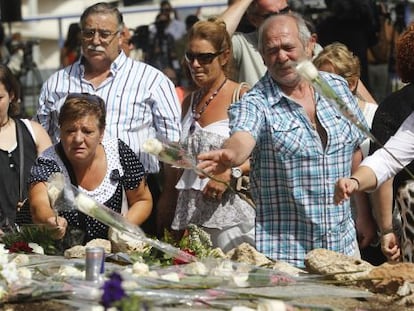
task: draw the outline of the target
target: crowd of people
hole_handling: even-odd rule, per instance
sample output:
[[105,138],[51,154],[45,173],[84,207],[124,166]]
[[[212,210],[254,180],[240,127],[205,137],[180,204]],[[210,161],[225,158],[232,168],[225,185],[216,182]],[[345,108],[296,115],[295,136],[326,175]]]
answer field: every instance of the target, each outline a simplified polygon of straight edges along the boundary
[[[6,64],[0,65],[0,149],[2,180],[0,192],[5,199],[0,202],[1,230],[8,230],[14,223],[22,224],[22,211],[29,212],[29,222],[44,224],[56,229],[54,238],[61,239],[80,233],[82,243],[98,238],[108,238],[108,227],[78,211],[61,211],[57,214],[48,197],[47,184],[51,174],[62,173],[66,182],[138,225],[149,235],[162,237],[165,230],[172,231],[177,239],[190,224],[198,225],[210,235],[213,245],[227,251],[243,243],[249,243],[268,257],[302,267],[307,253],[314,248],[326,248],[375,263],[407,259],[398,232],[393,227],[393,203],[403,180],[411,179],[413,122],[412,87],[414,76],[414,64],[411,57],[414,35],[414,25],[398,30],[387,53],[395,58],[395,71],[406,86],[384,98],[377,96],[369,76],[369,49],[379,42],[382,22],[374,23],[375,6],[368,0],[352,2],[337,0],[326,1],[330,13],[316,25],[304,15],[294,11],[287,0],[233,0],[221,15],[204,19],[191,15],[183,22],[168,1],[162,1],[154,25],[140,26],[132,33],[119,10],[110,3],[100,2],[85,9],[78,23],[71,25],[61,55],[61,68],[45,81],[40,92],[37,110],[32,120],[18,118],[19,88],[16,78]],[[152,137],[179,143],[191,154],[197,155],[198,166],[215,177],[199,176],[194,170],[173,167],[142,151],[143,142]],[[335,106],[294,68],[302,60],[313,61],[320,75],[348,107],[360,125],[370,129],[387,150],[369,140],[350,119],[340,113]],[[364,252],[380,240],[383,254]],[[357,37],[350,35],[349,23],[362,30]],[[252,201],[237,193],[246,190]],[[385,17],[386,9],[381,2],[381,17]],[[345,11],[340,20],[334,15]],[[331,24],[337,22],[343,26],[335,28]],[[396,157],[388,157],[390,149]],[[409,165],[406,172],[400,165]]]

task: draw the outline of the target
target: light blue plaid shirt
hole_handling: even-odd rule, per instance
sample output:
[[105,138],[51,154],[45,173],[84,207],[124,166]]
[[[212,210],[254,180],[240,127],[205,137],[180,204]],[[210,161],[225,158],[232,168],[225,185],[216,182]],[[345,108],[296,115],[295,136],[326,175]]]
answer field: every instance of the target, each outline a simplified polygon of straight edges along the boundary
[[[286,261],[298,267],[303,267],[305,254],[314,248],[325,248],[353,256],[356,249],[356,233],[349,203],[337,206],[333,203],[334,185],[339,177],[350,176],[352,154],[364,139],[364,135],[329,102],[319,94],[315,93],[317,116],[327,133],[327,144],[325,149],[318,134],[313,128],[302,106],[287,98],[273,81],[268,73],[241,100],[230,107],[230,122],[231,132],[244,131],[248,132],[257,140],[252,155],[252,169],[251,173],[252,191],[257,206],[256,229],[256,248],[272,259]],[[321,73],[327,81],[356,114],[363,124],[366,124],[359,108],[345,81],[337,76]]]

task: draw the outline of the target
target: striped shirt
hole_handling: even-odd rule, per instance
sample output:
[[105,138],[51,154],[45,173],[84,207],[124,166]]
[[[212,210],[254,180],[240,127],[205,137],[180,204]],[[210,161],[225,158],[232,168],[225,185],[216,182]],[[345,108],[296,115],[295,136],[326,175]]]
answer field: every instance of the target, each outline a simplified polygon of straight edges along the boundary
[[82,63],[83,59],[53,74],[44,84],[41,91],[37,113],[35,118],[47,131],[54,142],[59,141],[58,113],[65,100],[67,94],[71,92],[86,93],[97,95],[104,99],[107,108],[106,125],[105,135],[121,139],[138,155],[140,161],[148,173],[155,173],[159,171],[159,164],[156,158],[141,151],[141,146],[148,138],[157,137],[165,138],[170,141],[178,141],[181,133],[181,107],[178,100],[173,83],[160,71],[144,63],[131,60],[122,51],[111,65],[109,77],[96,88],[84,77],[84,67]]
[[[241,100],[230,107],[230,122],[231,132],[242,131],[248,132],[257,140],[252,155],[251,188],[257,206],[256,227],[256,248],[272,259],[286,261],[298,267],[303,267],[305,254],[314,248],[325,248],[351,255],[356,251],[356,235],[349,202],[336,206],[333,201],[334,185],[337,178],[350,175],[352,154],[364,139],[363,134],[330,103],[316,92],[315,95],[317,116],[327,134],[327,143],[325,148],[317,132],[312,126],[302,106],[287,97],[267,73]],[[359,108],[345,81],[341,77],[321,73],[338,94],[351,108],[362,122],[366,124]]]

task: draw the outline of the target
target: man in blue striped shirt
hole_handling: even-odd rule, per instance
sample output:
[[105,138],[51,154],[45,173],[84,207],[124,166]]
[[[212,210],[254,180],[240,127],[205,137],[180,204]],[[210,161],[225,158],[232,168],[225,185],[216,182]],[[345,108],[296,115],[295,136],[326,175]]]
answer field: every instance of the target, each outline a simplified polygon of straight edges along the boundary
[[[181,108],[176,94],[174,84],[162,73],[149,65],[129,59],[121,49],[122,44],[124,27],[122,15],[119,10],[108,3],[97,3],[87,8],[83,13],[80,19],[82,34],[82,56],[79,61],[53,74],[44,84],[41,91],[37,113],[35,119],[42,124],[56,143],[59,137],[58,116],[59,111],[68,93],[88,93],[100,96],[106,101],[107,114],[105,135],[116,137],[120,138],[135,151],[148,174],[148,180],[153,196],[157,196],[157,182],[152,174],[157,174],[159,170],[159,162],[155,157],[143,152],[140,147],[148,138],[158,136],[173,141],[179,141],[181,129],[180,121],[181,115]],[[175,176],[170,168],[165,168],[165,191],[160,199],[159,204],[174,202],[170,196],[174,195]],[[154,234],[153,228],[148,228],[147,232]]]
[[[302,59],[311,59],[312,51],[311,35],[303,19],[295,13],[269,17],[259,29],[259,48],[268,71],[259,81],[241,100],[230,107],[230,118],[231,136],[224,144],[223,149],[209,152],[199,155],[200,162],[199,167],[216,174],[226,167],[237,166],[251,156],[251,188],[257,208],[256,225],[256,248],[272,259],[286,261],[298,267],[303,267],[306,253],[315,248],[326,248],[349,255],[359,255],[354,222],[349,205],[335,205],[333,199],[334,184],[338,176],[350,176],[353,157],[360,156],[359,144],[365,139],[362,133],[346,118],[337,111],[336,107],[314,90],[312,84],[301,78],[293,66]],[[323,77],[355,114],[360,121],[365,124],[363,116],[345,81],[341,77],[321,72]]]

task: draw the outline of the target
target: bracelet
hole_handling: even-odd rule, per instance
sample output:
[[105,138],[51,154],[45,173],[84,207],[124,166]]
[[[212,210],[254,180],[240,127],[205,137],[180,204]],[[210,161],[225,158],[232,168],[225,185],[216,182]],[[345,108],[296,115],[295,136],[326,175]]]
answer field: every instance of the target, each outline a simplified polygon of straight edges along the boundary
[[351,176],[351,177],[348,178],[352,180],[353,180],[357,183],[358,187],[357,190],[361,189],[360,188],[360,181],[355,177]]
[[394,233],[394,229],[392,228],[393,227],[389,228],[385,230],[381,231],[381,237],[391,233]]

